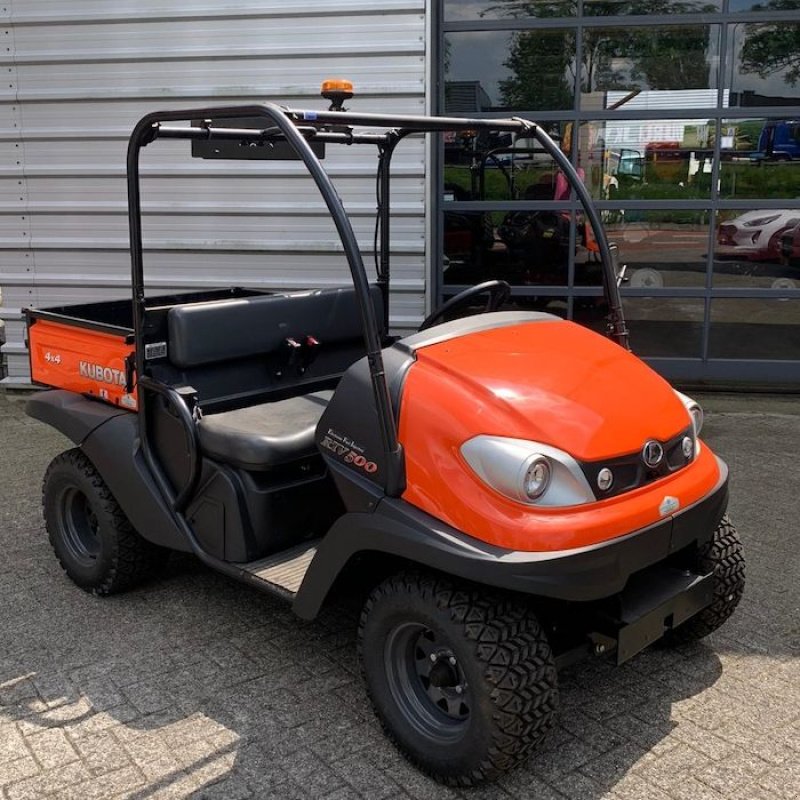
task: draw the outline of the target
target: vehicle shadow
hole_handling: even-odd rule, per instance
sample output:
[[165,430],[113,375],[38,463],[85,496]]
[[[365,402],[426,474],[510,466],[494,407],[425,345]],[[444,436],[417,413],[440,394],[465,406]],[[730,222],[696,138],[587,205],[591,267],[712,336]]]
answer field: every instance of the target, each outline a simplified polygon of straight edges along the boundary
[[[436,785],[408,764],[383,735],[369,705],[358,670],[355,648],[358,597],[341,595],[313,624],[296,619],[287,605],[208,571],[192,558],[177,556],[162,580],[125,595],[100,601],[78,591],[48,564],[34,583],[50,586],[49,594],[42,594],[44,646],[20,648],[0,660],[0,720],[11,721],[26,739],[59,729],[65,736],[77,763],[63,763],[74,769],[79,797],[85,780],[135,800],[156,797],[314,797],[339,791],[341,797],[382,797],[404,792],[414,797],[496,797],[497,787],[455,791]],[[561,675],[561,711],[556,729],[527,765],[502,778],[499,785],[514,795],[548,798],[560,793],[587,799],[604,797],[636,764],[653,756],[676,725],[671,719],[676,704],[688,704],[721,676],[721,662],[712,650],[701,645],[679,651],[652,650],[619,668],[597,659],[565,669]]]

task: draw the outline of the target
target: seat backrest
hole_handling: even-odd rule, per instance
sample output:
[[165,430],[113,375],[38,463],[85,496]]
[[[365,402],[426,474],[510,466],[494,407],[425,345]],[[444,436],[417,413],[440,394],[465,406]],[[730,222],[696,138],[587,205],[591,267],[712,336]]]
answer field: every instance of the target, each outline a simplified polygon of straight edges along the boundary
[[[361,317],[354,288],[348,287],[281,294],[264,295],[174,306],[167,314],[168,358],[173,374],[169,382],[181,381],[197,388],[203,407],[233,407],[247,404],[248,399],[276,394],[284,396],[311,390],[315,386],[338,377],[365,352]],[[370,294],[383,337],[383,302],[380,287],[373,286]]]

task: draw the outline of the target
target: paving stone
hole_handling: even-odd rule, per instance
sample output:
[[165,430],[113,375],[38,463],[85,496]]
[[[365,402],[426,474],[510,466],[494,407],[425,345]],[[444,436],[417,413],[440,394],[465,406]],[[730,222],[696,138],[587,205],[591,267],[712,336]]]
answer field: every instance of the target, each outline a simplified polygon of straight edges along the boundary
[[16,760],[31,755],[23,736],[20,732],[16,724],[12,722],[8,722],[5,724],[0,725],[0,765],[10,761]]
[[35,800],[76,783],[82,782],[91,777],[85,765],[79,762],[74,762],[61,767],[44,772],[34,777],[29,778],[7,785],[4,790],[8,800]]
[[27,744],[34,756],[45,770],[52,769],[79,759],[79,755],[73,747],[63,730],[56,728],[40,732],[27,738]]
[[82,738],[76,741],[75,745],[80,754],[82,759],[92,774],[97,775],[116,771],[131,765],[131,759],[126,751],[111,732],[106,731],[89,737]]
[[[158,734],[151,734],[136,737],[125,741],[122,745],[125,751],[144,776],[150,781],[155,781],[180,770],[180,765],[177,759],[163,740]],[[114,730],[115,735],[119,738],[119,732]]]
[[694,773],[694,777],[715,789],[721,794],[730,797],[745,782],[759,777],[768,772],[770,765],[750,753],[739,753],[723,762],[713,764],[702,770]]
[[383,800],[397,794],[399,788],[397,784],[379,765],[372,762],[369,753],[350,755],[334,763],[331,768],[343,782],[347,784],[356,795]]
[[6,786],[36,775],[41,772],[41,768],[33,757],[29,755],[0,765],[0,787]]
[[147,797],[147,790],[140,792],[146,783],[146,778],[134,767],[128,767],[114,772],[105,774],[90,781],[81,782],[59,792],[54,795],[56,800],[105,800],[112,797],[130,796],[134,797],[138,795],[142,798]]

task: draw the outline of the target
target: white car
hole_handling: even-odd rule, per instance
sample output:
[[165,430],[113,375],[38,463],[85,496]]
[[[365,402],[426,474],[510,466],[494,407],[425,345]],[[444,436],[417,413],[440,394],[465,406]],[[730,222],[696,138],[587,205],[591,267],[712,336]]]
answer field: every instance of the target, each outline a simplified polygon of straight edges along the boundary
[[715,254],[717,258],[743,258],[754,261],[778,261],[781,256],[781,238],[786,231],[800,224],[800,209],[767,209],[747,212],[718,226]]

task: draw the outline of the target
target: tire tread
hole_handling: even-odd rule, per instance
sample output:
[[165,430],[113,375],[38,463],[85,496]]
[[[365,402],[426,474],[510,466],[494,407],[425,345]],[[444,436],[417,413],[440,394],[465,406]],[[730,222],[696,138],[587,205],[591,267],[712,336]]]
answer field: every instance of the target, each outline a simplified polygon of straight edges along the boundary
[[533,613],[515,599],[498,594],[490,594],[482,587],[457,586],[446,579],[415,572],[406,572],[389,578],[373,590],[363,609],[359,626],[359,648],[366,622],[373,608],[383,597],[400,593],[414,593],[449,614],[452,621],[463,626],[465,638],[474,643],[474,656],[484,667],[484,678],[491,687],[490,696],[494,709],[492,717],[491,744],[483,759],[468,773],[455,776],[440,773],[404,748],[384,721],[373,699],[372,703],[387,735],[419,769],[447,785],[469,787],[497,777],[523,761],[553,727],[558,703],[557,675],[549,644]]
[[668,634],[665,638],[669,644],[679,644],[693,642],[709,635],[723,625],[734,612],[743,595],[745,584],[745,561],[739,535],[726,514],[720,522],[711,539],[698,551],[697,568],[705,573],[714,572],[714,586],[712,603],[692,618]]
[[[110,566],[98,583],[80,586],[86,591],[99,596],[107,596],[130,589],[152,575],[163,562],[166,550],[146,540],[138,534],[119,505],[108,487],[88,457],[77,447],[59,454],[49,465],[43,480],[43,504],[46,508],[46,493],[53,474],[62,469],[81,476],[89,483],[95,495],[91,500],[96,505],[95,514],[105,516],[114,534],[115,547]],[[57,534],[46,513],[45,522],[49,539],[61,567],[71,578],[69,565],[64,562],[57,548],[55,538]]]

